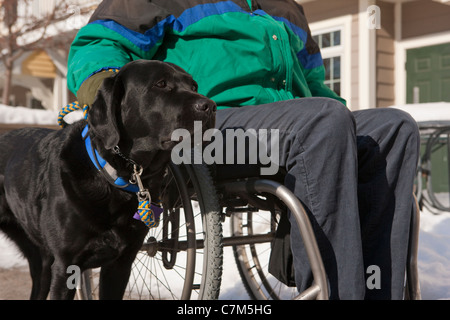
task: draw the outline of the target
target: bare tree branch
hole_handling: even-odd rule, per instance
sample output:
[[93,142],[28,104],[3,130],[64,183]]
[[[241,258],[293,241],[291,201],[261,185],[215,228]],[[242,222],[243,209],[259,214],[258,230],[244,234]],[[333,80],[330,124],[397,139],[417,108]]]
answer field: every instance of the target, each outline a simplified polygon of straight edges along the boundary
[[[11,85],[12,68],[14,61],[28,51],[47,48],[54,46],[68,48],[72,40],[72,37],[63,37],[61,34],[68,32],[72,35],[67,25],[63,23],[63,28],[58,31],[58,23],[64,22],[75,14],[85,14],[91,11],[92,8],[76,7],[76,2],[60,0],[55,1],[54,7],[47,11],[43,10],[33,11],[32,0],[0,0],[0,21],[4,26],[3,31],[0,35],[0,60],[5,66],[7,72],[3,92],[3,103],[7,104]],[[71,10],[75,6],[78,10]],[[51,26],[53,32],[49,32]]]

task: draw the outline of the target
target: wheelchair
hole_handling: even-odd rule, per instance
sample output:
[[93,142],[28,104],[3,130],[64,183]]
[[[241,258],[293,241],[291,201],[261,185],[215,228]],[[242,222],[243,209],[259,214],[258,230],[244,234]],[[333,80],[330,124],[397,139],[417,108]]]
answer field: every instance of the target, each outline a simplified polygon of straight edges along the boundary
[[[423,148],[421,156],[419,160],[419,167],[417,179],[417,196],[420,207],[425,207],[434,214],[441,214],[445,212],[450,212],[450,205],[448,184],[450,186],[450,162],[438,157],[439,156],[448,158],[450,141],[450,121],[446,120],[437,120],[435,121],[423,121],[418,123],[421,135],[421,144]],[[437,182],[445,177],[445,182],[446,188],[442,188],[438,183],[434,183],[433,177],[436,177]],[[446,163],[446,167],[441,166]]]
[[[259,176],[255,166],[243,166],[239,169],[227,167],[209,166],[202,164],[176,165],[171,163],[168,167],[161,199],[164,210],[158,227],[150,230],[135,260],[124,299],[183,299],[218,299],[221,283],[224,247],[231,246],[241,280],[251,299],[265,300],[267,299],[324,300],[328,299],[328,283],[322,260],[309,219],[301,203],[295,195],[283,185],[284,175],[282,171],[268,179]],[[279,225],[287,215],[288,208],[295,219],[297,226],[300,230],[314,280],[310,287],[301,293],[290,283],[275,278],[269,271],[269,262],[271,252]],[[416,210],[412,217],[405,281],[405,299],[420,300],[420,291],[417,266],[419,223],[419,210],[416,204]],[[81,299],[95,299],[95,273],[89,270],[83,274],[81,287],[77,290],[77,297]],[[230,236],[224,236],[222,225],[228,218],[230,225]]]

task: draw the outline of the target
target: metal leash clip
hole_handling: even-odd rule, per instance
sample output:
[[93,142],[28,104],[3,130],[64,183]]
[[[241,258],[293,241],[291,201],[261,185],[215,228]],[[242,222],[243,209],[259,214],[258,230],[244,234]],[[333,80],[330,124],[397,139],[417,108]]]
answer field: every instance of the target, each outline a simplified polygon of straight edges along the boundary
[[139,201],[137,213],[136,211],[134,218],[140,220],[149,228],[153,228],[159,226],[160,217],[160,213],[154,212],[154,208],[151,203],[151,198],[150,194],[148,190],[144,188],[140,177],[143,171],[142,167],[136,164],[133,166],[134,172],[132,175],[132,179],[130,179],[130,183],[138,185],[139,191],[136,193]]
[[150,192],[145,188],[144,187],[140,178],[141,175],[143,171],[142,167],[135,164],[136,165],[133,165],[134,172],[132,176],[132,180],[130,180],[130,183],[138,185],[139,191],[136,193],[139,201],[147,201],[151,204],[151,199]]

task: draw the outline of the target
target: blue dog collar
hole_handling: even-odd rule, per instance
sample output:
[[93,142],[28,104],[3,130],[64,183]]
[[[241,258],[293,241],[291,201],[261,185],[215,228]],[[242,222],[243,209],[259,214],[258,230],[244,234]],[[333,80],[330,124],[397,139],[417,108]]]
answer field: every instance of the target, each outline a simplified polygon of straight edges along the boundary
[[[137,212],[133,216],[134,219],[142,221],[149,228],[157,227],[159,225],[160,217],[163,211],[159,204],[150,203],[150,196],[148,192],[148,198],[140,199],[141,190],[139,186],[134,183],[128,182],[123,177],[118,177],[117,172],[107,161],[102,158],[96,149],[92,145],[91,140],[88,134],[89,127],[86,125],[82,132],[82,137],[85,142],[85,146],[91,161],[100,173],[104,175],[108,181],[116,187],[126,191],[136,193],[138,196],[139,203]],[[140,180],[139,175],[141,174],[135,172],[136,176],[136,182]]]
[[87,135],[89,128],[87,124],[82,132],[82,137],[85,142],[85,146],[91,161],[94,165],[108,180],[111,183],[116,187],[122,189],[126,191],[135,193],[139,191],[139,187],[136,185],[131,183],[122,177],[118,177],[117,172],[107,161],[102,158],[96,149],[92,145],[91,140],[88,134]]

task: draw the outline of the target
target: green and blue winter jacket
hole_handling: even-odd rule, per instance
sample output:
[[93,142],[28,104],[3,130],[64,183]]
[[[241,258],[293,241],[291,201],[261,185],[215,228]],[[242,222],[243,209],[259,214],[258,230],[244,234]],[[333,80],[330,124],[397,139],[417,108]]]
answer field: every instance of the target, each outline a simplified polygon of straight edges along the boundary
[[104,0],[91,17],[90,22],[79,31],[71,46],[68,64],[68,88],[80,98],[86,96],[85,92],[97,90],[106,72],[100,72],[112,67],[119,68],[130,61],[138,59],[155,59],[174,63],[186,70],[198,82],[199,92],[214,100],[220,108],[262,104],[295,98],[316,96],[329,97],[345,102],[324,84],[325,71],[318,46],[312,39],[302,7],[293,0],[130,0]]

